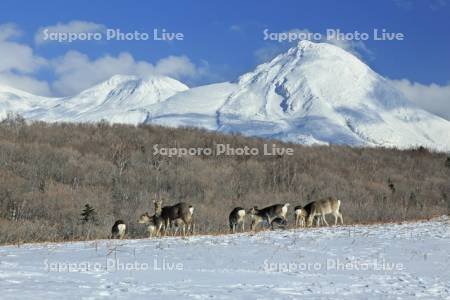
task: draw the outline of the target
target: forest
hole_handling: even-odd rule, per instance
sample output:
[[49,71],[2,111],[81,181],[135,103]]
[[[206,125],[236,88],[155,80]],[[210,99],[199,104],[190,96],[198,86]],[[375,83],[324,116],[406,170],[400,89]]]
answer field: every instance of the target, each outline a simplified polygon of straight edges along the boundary
[[[190,128],[168,128],[146,125],[137,126],[102,123],[90,124],[29,122],[18,116],[11,115],[0,123],[0,244],[46,241],[66,241],[107,238],[116,219],[124,219],[128,228],[127,238],[146,238],[146,226],[137,223],[138,216],[145,212],[153,213],[153,201],[157,195],[164,195],[165,205],[171,205],[184,200],[195,207],[194,217],[197,233],[219,234],[228,232],[228,214],[236,206],[247,208],[278,203],[290,203],[292,208],[330,195],[342,200],[341,211],[347,224],[382,222],[396,222],[419,219],[448,214],[450,210],[450,154],[434,152],[421,147],[408,150],[380,148],[357,148],[339,145],[321,146],[307,146],[233,135],[227,135]],[[171,157],[154,152],[154,146],[170,148],[214,148],[219,143],[234,148],[258,148],[259,155],[185,155]],[[263,155],[266,145],[292,149],[292,155]],[[289,220],[292,227],[292,210],[289,210]]]

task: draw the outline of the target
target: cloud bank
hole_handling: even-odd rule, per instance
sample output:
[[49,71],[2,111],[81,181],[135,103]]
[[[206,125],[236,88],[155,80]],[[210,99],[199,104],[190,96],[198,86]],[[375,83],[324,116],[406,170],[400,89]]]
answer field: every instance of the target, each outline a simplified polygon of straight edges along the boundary
[[[0,52],[2,56],[0,63],[0,84],[9,86],[42,96],[64,96],[73,95],[113,76],[118,74],[143,76],[158,75],[163,75],[186,81],[194,80],[203,76],[208,76],[208,62],[201,62],[199,66],[194,63],[185,55],[165,57],[153,63],[142,60],[137,60],[128,52],[123,52],[116,55],[106,54],[96,59],[92,59],[82,52],[70,50],[61,56],[47,59],[36,55],[32,47],[17,41],[23,34],[15,24],[0,24]],[[48,42],[43,39],[43,30],[47,29],[53,32],[67,33],[72,32],[97,32],[106,30],[106,25],[82,21],[71,21],[71,22],[42,27],[37,32],[34,37],[35,44],[40,46]],[[50,72],[55,78],[50,82],[37,79],[38,73],[43,70]]]
[[97,59],[92,60],[86,55],[77,51],[69,51],[63,56],[55,59],[51,61],[52,68],[57,76],[57,79],[53,82],[52,86],[55,92],[61,95],[73,95],[95,84],[105,80],[117,74],[134,75],[142,77],[153,75],[163,75],[178,79],[199,77],[206,72],[202,67],[198,67],[185,56],[170,56],[160,59],[154,64],[144,61],[135,60],[133,56],[127,52],[123,52],[116,56],[106,55]]
[[412,82],[406,79],[400,80],[391,80],[392,84],[398,88],[413,102],[420,107],[432,113],[442,117],[450,121],[450,83],[446,85],[439,85],[434,83],[427,85],[415,82]]
[[48,83],[34,78],[33,74],[41,68],[46,66],[48,62],[47,60],[34,54],[33,49],[26,45],[16,42],[15,39],[20,37],[23,33],[13,24],[8,23],[0,25],[0,51],[2,58],[0,61],[0,84],[2,84],[27,91],[31,93],[47,96],[51,94]]

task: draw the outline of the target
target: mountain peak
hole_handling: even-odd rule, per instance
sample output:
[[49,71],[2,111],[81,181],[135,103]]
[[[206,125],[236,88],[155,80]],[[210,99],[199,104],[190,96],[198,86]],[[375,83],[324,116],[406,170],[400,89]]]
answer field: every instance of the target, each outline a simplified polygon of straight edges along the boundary
[[310,47],[318,46],[319,44],[320,43],[315,43],[311,41],[307,40],[302,40],[298,42],[297,47],[297,48],[304,49]]
[[45,110],[37,110],[28,114],[31,118],[38,119],[44,119],[52,121],[62,121],[68,118],[75,121],[84,122],[97,121],[104,119],[114,122],[122,122],[136,124],[144,122],[148,113],[146,109],[153,104],[158,103],[180,92],[189,89],[186,85],[174,79],[164,76],[157,75],[147,76],[143,78],[132,75],[114,75],[108,79],[74,96],[62,99],[58,104],[53,107],[51,115]]
[[200,127],[223,132],[238,132],[244,135],[275,139],[304,144],[343,144],[355,146],[377,146],[407,148],[421,146],[444,151],[450,151],[450,122],[418,108],[385,79],[352,54],[332,44],[301,41],[294,47],[240,77],[238,83],[219,83],[190,89],[182,83],[169,77],[154,75],[142,78],[130,75],[115,75],[103,82],[74,96],[48,100],[5,88],[0,90],[0,115],[12,111],[23,114],[25,118],[47,121],[94,122],[105,119],[113,123],[125,123],[132,124],[149,123],[167,126],[187,126]]
[[315,43],[308,41],[301,41],[294,47],[276,57],[272,61],[260,65],[253,71],[241,76],[236,91],[232,93],[219,112],[221,130],[229,132],[239,132],[249,135],[266,135],[298,143],[323,142],[355,145],[390,146],[412,147],[418,145],[432,145],[433,148],[450,149],[450,137],[443,141],[440,134],[431,134],[427,127],[432,124],[438,128],[450,128],[450,123],[431,114],[419,109],[385,79],[352,54],[334,45],[326,43]]
[[142,77],[134,75],[129,75],[117,74],[112,76],[108,79],[87,90],[95,89],[108,88],[115,88],[120,85],[129,84],[133,85],[154,86],[157,88],[163,85],[172,85],[175,89],[184,90],[189,89],[186,85],[175,79],[166,76],[155,74],[144,76]]
[[139,77],[134,75],[129,75],[117,74],[110,77],[110,78],[102,82],[103,83],[111,85],[116,85],[126,81],[132,81],[141,79]]

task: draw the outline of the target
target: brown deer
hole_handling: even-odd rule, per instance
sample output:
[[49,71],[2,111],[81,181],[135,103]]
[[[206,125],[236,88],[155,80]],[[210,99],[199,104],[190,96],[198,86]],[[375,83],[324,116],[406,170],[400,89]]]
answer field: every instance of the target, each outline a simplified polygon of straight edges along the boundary
[[156,236],[160,236],[162,231],[164,227],[164,222],[162,218],[158,215],[154,215],[150,216],[149,213],[146,212],[139,217],[138,222],[138,223],[143,224],[148,224],[148,229],[149,237]]
[[305,227],[306,223],[307,212],[306,211],[301,205],[294,207],[295,222],[295,226],[298,227],[298,226],[302,227]]
[[[161,207],[162,205],[162,199],[158,199],[160,200],[155,200],[158,204],[160,208],[158,208],[161,217],[164,223],[164,233],[175,224],[177,228],[181,226],[183,230],[183,236],[187,235],[186,234],[186,229],[193,234],[194,229],[193,226],[193,217],[194,207],[184,202],[180,202],[174,205]],[[176,233],[178,229],[174,232]]]
[[333,197],[327,197],[329,198],[322,199],[308,203],[303,209],[306,211],[307,217],[307,225],[308,227],[312,226],[313,221],[315,216],[317,217],[316,226],[319,226],[321,221],[325,223],[328,227],[329,225],[326,220],[325,216],[332,213],[335,218],[335,226],[339,218],[342,225],[343,223],[343,218],[341,213],[339,212],[341,201]]
[[249,212],[252,218],[251,229],[252,230],[260,223],[265,222],[273,227],[273,222],[276,218],[278,223],[280,223],[280,218],[285,224],[287,220],[286,216],[290,203],[286,203],[287,204],[277,204],[267,207],[260,209],[256,206],[250,209]]
[[229,216],[229,221],[230,231],[235,234],[236,228],[237,226],[241,225],[241,229],[243,233],[244,232],[246,212],[244,208],[240,207],[235,207],[231,212]]
[[161,232],[165,227],[164,221],[161,215],[161,202],[157,200],[153,200],[154,206],[155,214],[151,216],[147,212],[141,215],[138,220],[138,223],[143,224],[148,224],[148,227],[149,237],[152,237],[153,235],[157,236],[161,236]]

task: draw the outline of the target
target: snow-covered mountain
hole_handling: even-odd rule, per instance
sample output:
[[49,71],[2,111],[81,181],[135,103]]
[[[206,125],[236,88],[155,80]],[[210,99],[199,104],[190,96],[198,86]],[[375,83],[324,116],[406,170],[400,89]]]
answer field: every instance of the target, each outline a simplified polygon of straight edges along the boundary
[[9,112],[23,114],[31,110],[41,108],[45,108],[49,109],[55,105],[57,98],[50,98],[38,96],[7,86],[0,84],[0,119],[4,119]]
[[340,48],[326,43],[318,44],[302,40],[297,46],[278,56],[270,62],[260,65],[254,71],[241,76],[236,91],[232,93],[220,110],[218,116],[221,131],[238,131],[248,135],[264,135],[300,143],[318,143],[322,142],[355,145],[388,146],[397,146],[404,147],[422,145],[442,149],[450,147],[450,122],[424,111],[413,104],[384,78],[376,73],[356,57]]
[[302,41],[296,46],[267,63],[261,64],[253,71],[241,76],[236,83],[226,82],[191,88],[174,79],[157,76],[143,79],[132,76],[118,75],[75,96],[58,99],[38,97],[16,90],[0,86],[0,115],[4,116],[8,110],[19,112],[26,118],[48,121],[62,121],[79,122],[107,120],[111,122],[136,124],[147,123],[169,126],[194,126],[228,133],[239,132],[245,135],[265,137],[306,144],[338,144],[378,146],[406,148],[420,145],[439,150],[450,151],[450,122],[421,109],[411,102],[387,80],[375,72],[355,56],[331,44]]
[[253,71],[242,75],[237,84],[217,84],[191,89],[168,99],[156,107],[152,107],[148,122],[176,126],[199,126],[223,132],[239,132],[245,135],[268,137],[299,143],[310,144],[333,143],[339,144],[379,146],[407,148],[420,145],[436,149],[450,150],[450,122],[423,110],[413,104],[384,78],[376,73],[356,57],[340,48],[326,43],[318,44],[303,40],[295,47],[266,63],[259,66]]
[[31,110],[24,114],[26,118],[43,120],[53,122],[58,121],[81,122],[93,122],[101,120],[107,120],[114,123],[122,123],[139,124],[145,122],[148,113],[145,108],[154,104],[157,104],[178,93],[189,89],[186,85],[172,78],[160,76],[155,76],[144,79],[133,76],[116,75],[108,80],[84,91],[73,97],[62,98],[58,103],[50,109],[44,107]]

